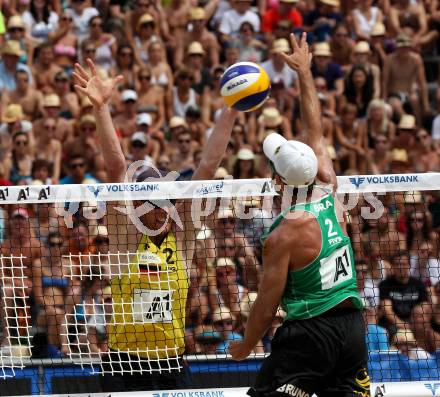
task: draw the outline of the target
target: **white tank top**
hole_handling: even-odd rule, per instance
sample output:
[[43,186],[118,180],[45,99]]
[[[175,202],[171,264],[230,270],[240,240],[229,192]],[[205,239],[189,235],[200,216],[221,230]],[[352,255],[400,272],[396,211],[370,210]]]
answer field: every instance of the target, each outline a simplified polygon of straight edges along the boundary
[[173,109],[175,116],[179,116],[184,118],[187,110],[189,106],[197,107],[196,94],[195,92],[191,87],[189,91],[189,96],[187,102],[181,102],[178,96],[177,89],[177,87],[173,87]]
[[370,37],[371,33],[371,31],[376,22],[379,9],[377,7],[373,6],[371,8],[371,15],[370,19],[367,19],[364,14],[361,13],[359,9],[357,9],[353,10],[354,15],[358,20],[362,34],[367,37]]

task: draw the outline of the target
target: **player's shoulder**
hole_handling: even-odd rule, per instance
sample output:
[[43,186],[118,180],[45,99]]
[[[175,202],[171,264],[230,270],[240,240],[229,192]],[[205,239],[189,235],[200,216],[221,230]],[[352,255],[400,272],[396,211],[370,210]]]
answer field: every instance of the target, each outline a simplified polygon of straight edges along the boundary
[[310,222],[314,219],[313,215],[306,211],[302,210],[296,210],[285,213],[283,218],[279,224],[270,234],[267,240],[266,239],[266,244],[288,245],[291,244],[292,240],[296,238],[301,236],[305,229],[311,227],[312,223]]

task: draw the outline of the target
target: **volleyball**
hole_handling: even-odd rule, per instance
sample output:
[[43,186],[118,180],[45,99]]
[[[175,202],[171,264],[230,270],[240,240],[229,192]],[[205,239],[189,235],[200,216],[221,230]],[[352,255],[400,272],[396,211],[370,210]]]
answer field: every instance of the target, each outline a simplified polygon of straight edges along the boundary
[[268,75],[262,67],[254,63],[248,62],[240,62],[234,64],[227,69],[222,76],[220,85],[221,89],[221,95],[225,101],[226,105],[240,111],[248,112],[254,110],[263,104],[270,92],[270,80]]

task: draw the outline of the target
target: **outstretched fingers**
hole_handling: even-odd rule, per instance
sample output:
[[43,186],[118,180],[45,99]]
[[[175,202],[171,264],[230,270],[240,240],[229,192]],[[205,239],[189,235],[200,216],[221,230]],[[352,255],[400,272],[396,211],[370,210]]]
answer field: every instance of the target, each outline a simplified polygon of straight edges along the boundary
[[90,58],[87,58],[87,64],[88,64],[91,71],[93,77],[98,77],[97,71],[94,63]]
[[84,87],[87,85],[87,80],[86,80],[80,75],[75,71],[73,74],[74,80],[77,85]]
[[80,76],[87,82],[90,78],[88,74],[79,63],[76,63],[75,66],[75,73],[79,76]]
[[297,39],[294,33],[291,33],[290,36],[291,45],[294,53],[298,51],[300,47],[299,47]]

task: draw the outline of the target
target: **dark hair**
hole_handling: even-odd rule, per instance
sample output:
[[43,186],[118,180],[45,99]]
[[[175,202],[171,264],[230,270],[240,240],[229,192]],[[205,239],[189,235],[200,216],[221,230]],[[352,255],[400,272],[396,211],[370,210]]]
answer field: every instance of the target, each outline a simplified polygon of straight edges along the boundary
[[[414,241],[414,232],[413,232],[411,216],[417,212],[415,211],[413,212],[407,216],[406,223],[407,233],[406,237],[406,241],[408,249],[411,249],[412,245]],[[422,212],[424,218],[422,231],[423,241],[429,241],[429,231],[430,233],[429,221],[426,212]]]
[[96,15],[91,18],[90,19],[88,23],[88,26],[91,27],[92,23],[93,25],[94,20],[99,19],[104,19],[100,16],[102,15],[97,14],[99,15]]
[[53,232],[49,232],[47,236],[47,240],[48,242],[53,238],[62,238],[62,236],[60,232],[58,231],[51,231]]
[[52,175],[52,163],[44,159],[37,159],[33,161],[32,165],[32,169],[31,174],[34,175],[34,173],[40,169],[45,168],[47,168],[49,175]]
[[345,22],[339,22],[341,23],[337,23],[332,30],[332,35],[334,35],[337,30],[342,27],[346,29],[348,33],[349,31],[350,33],[350,30]]
[[[237,159],[234,164],[233,168],[232,173],[234,179],[238,179],[242,177],[240,175],[241,167],[241,162],[244,160],[241,160]],[[250,172],[251,176],[249,177],[251,178],[255,176],[255,163],[253,160],[252,165]]]
[[351,69],[348,75],[345,80],[345,85],[344,94],[349,102],[357,105],[356,100],[357,95],[355,86],[353,82],[353,77],[356,72],[361,71],[365,76],[366,80],[361,92],[362,100],[362,109],[357,110],[365,112],[367,107],[369,103],[373,98],[373,76],[361,65],[354,65]]
[[399,258],[404,257],[408,258],[409,261],[410,257],[409,251],[405,250],[403,250],[399,249],[391,258],[391,261],[394,265]]
[[[21,136],[25,136],[29,143],[29,138],[28,134],[22,131],[15,132],[12,138],[13,142],[15,142],[16,137]],[[16,156],[15,149],[12,149],[12,162],[15,169],[18,169],[18,161]]]
[[[43,8],[43,12],[42,21],[45,21],[43,22],[48,23],[50,15],[49,0],[45,0],[45,4]],[[31,0],[30,8],[30,12],[36,22],[41,22],[38,20],[38,16],[37,11],[35,7],[35,2]]]
[[134,55],[134,51],[133,47],[129,44],[124,43],[124,44],[119,45],[117,49],[117,53],[116,62],[118,67],[120,67],[120,61],[119,63],[120,56],[123,50],[125,49],[129,49],[132,53],[132,58],[131,63],[128,67],[133,68],[135,59]]

